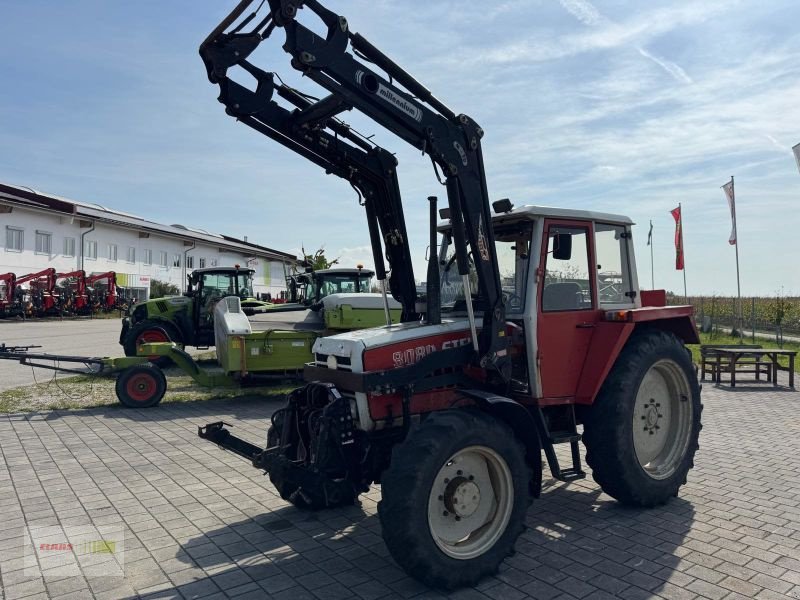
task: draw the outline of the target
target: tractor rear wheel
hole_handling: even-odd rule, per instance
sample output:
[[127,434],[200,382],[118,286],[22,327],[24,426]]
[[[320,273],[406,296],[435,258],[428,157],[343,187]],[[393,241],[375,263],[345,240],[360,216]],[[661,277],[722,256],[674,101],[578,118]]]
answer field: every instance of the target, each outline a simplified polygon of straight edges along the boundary
[[[126,337],[123,345],[126,356],[137,356],[137,348],[142,343],[171,342],[181,343],[181,337],[176,328],[168,323],[156,321],[145,320],[138,323],[131,328]],[[154,364],[162,368],[169,366],[172,362],[169,357],[153,355],[147,358]]]
[[147,363],[127,368],[118,376],[115,387],[116,394],[120,402],[125,406],[131,408],[145,408],[157,405],[164,396],[167,386],[166,376],[157,366]]
[[620,354],[593,405],[585,411],[583,440],[587,450],[586,461],[593,471],[593,476],[604,492],[626,505],[648,507],[662,504],[678,494],[679,488],[685,483],[698,446],[702,409],[699,386],[691,357],[681,341],[672,333],[650,330],[633,336]]
[[529,493],[530,471],[525,460],[525,450],[506,424],[480,411],[455,409],[432,413],[393,450],[390,466],[381,476],[382,498],[378,507],[385,543],[396,562],[412,576],[433,587],[451,589],[474,584],[486,575],[496,573],[502,561],[512,552],[514,544],[524,528],[524,518],[532,498]]

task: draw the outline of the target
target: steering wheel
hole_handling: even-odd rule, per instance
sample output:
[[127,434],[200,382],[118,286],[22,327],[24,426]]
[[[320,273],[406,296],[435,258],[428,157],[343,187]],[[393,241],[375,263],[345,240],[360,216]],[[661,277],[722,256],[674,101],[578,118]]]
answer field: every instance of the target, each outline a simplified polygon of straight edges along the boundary
[[509,306],[515,308],[521,308],[523,303],[522,297],[513,292],[503,292],[504,303]]

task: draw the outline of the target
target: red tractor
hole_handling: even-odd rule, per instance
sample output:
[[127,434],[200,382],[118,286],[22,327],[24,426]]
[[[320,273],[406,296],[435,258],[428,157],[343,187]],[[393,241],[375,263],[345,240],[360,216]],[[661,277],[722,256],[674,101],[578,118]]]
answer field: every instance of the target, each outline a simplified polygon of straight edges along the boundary
[[[513,549],[532,501],[541,494],[543,456],[554,479],[568,482],[585,477],[579,444],[582,440],[595,481],[621,504],[654,507],[677,495],[692,466],[701,427],[700,388],[686,343],[699,342],[690,306],[665,307],[663,293],[639,291],[630,219],[618,214],[533,206],[513,207],[507,199],[490,203],[481,148],[482,129],[468,115],[456,114],[361,35],[350,31],[347,19],[310,0],[267,0],[267,15],[245,14],[251,0],[243,0],[201,45],[200,53],[228,114],[350,183],[364,206],[377,278],[403,307],[401,324],[319,338],[314,346],[315,360],[305,368],[306,385],[290,393],[285,407],[273,414],[264,449],[233,435],[220,421],[200,428],[199,434],[264,468],[282,498],[299,507],[320,508],[352,503],[375,482],[382,487],[378,511],[387,548],[400,566],[425,583],[445,589],[469,585],[494,572]],[[431,198],[430,254],[425,295],[417,295],[394,156],[338,119],[338,114],[354,108],[428,155],[447,192],[447,205],[437,223],[436,200]],[[283,28],[291,65],[328,94],[303,94],[248,61],[256,46]],[[297,21],[300,7],[321,19],[324,37]],[[230,78],[245,73],[256,80],[245,86]],[[555,450],[559,443],[569,447],[567,465]]]
[[0,318],[12,317],[22,314],[22,309],[16,297],[16,292],[17,288],[16,281],[16,277],[14,273],[0,274]]
[[94,311],[103,311],[107,312],[117,308],[116,273],[112,271],[96,274],[94,274],[86,277],[86,284],[91,290],[91,302]]
[[[29,274],[17,279],[16,284],[18,297],[25,316],[44,316],[61,313],[60,298],[56,289],[56,269],[48,268],[38,272]],[[28,284],[27,292],[20,293],[22,284]]]
[[91,312],[91,307],[86,287],[86,278],[85,271],[80,270],[64,273],[58,273],[56,276],[56,287],[58,288],[62,306],[62,311],[75,314],[87,314]]

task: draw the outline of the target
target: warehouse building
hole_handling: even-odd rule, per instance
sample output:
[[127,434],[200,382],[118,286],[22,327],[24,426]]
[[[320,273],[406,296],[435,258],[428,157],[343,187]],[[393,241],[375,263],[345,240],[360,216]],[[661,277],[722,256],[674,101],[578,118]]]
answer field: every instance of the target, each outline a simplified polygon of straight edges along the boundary
[[59,273],[81,269],[90,274],[115,271],[118,285],[127,288],[131,296],[143,301],[149,298],[151,282],[155,280],[171,283],[184,292],[186,288],[187,274],[196,268],[238,265],[255,269],[253,293],[277,296],[285,289],[285,275],[299,262],[296,256],[232,237],[178,224],[164,225],[99,205],[71,200],[23,187],[0,183],[0,222],[2,250],[0,254],[0,273],[13,272],[19,276],[52,267]]

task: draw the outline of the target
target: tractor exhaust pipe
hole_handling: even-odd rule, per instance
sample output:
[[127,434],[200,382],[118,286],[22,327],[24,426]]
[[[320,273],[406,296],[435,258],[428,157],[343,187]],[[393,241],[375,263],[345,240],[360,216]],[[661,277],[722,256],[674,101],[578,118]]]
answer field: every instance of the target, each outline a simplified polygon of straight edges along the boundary
[[441,297],[439,265],[437,247],[437,196],[429,196],[428,200],[430,204],[430,240],[426,288],[427,303],[426,312],[427,323],[431,325],[437,325],[441,323]]

